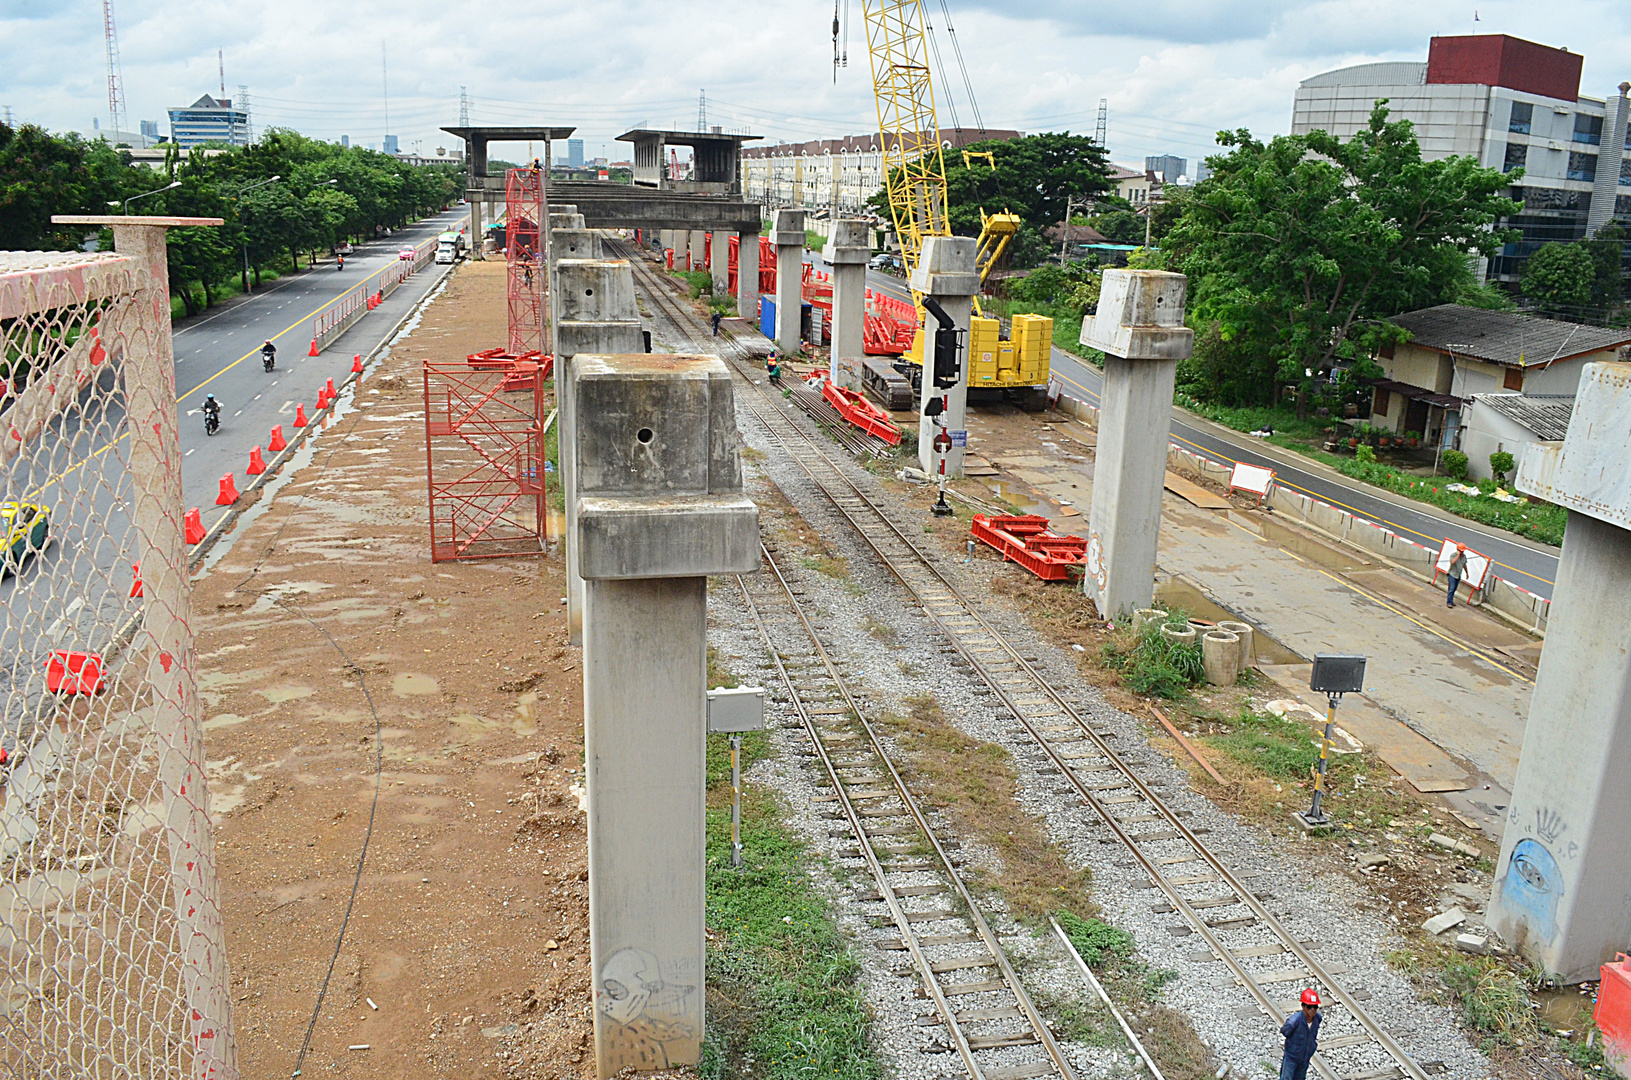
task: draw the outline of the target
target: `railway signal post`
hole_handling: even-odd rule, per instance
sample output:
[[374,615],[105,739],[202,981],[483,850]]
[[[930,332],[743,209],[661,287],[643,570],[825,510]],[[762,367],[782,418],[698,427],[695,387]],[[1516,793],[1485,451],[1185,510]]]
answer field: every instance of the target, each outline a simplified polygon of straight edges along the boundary
[[1593,363],[1584,367],[1566,437],[1561,446],[1538,444],[1525,453],[1516,484],[1521,491],[1567,508],[1568,516],[1544,650],[1539,665],[1489,907],[1487,924],[1548,972],[1571,984],[1593,978],[1631,939],[1631,790],[1625,779],[1631,756],[1631,608],[1631,477],[1624,466],[1631,452],[1631,363]]
[[597,1076],[698,1064],[703,1040],[707,576],[758,570],[758,509],[743,493],[730,374],[717,356],[579,355],[574,360],[579,568],[585,583],[584,694],[591,955]]
[[1104,618],[1119,618],[1152,605],[1161,507],[1166,467],[1176,363],[1192,354],[1194,332],[1183,324],[1188,279],[1182,274],[1148,270],[1106,269],[1096,316],[1085,316],[1079,342],[1106,354],[1084,588]]
[[[932,475],[943,468],[945,478],[961,478],[967,441],[966,408],[969,366],[962,355],[968,332],[974,296],[980,285],[975,263],[978,241],[971,237],[949,236],[925,236],[920,256],[909,285],[916,294],[938,302],[958,336],[954,379],[936,379],[934,332],[925,319],[918,444],[921,469]],[[952,442],[942,455],[936,451],[934,439],[943,432]]]

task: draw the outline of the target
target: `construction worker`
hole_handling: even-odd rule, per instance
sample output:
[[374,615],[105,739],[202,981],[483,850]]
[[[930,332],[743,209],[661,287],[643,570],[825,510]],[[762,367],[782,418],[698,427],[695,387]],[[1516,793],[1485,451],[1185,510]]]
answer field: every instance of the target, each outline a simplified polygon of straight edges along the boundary
[[1301,1007],[1300,1011],[1288,1017],[1280,1029],[1285,1041],[1283,1056],[1279,1074],[1280,1080],[1305,1080],[1311,1060],[1317,1050],[1318,1029],[1321,1023],[1320,1000],[1316,990],[1308,988],[1303,990],[1300,997]]
[[769,380],[773,385],[780,386],[781,376],[780,359],[779,355],[773,353],[767,359],[767,373]]
[[1456,543],[1456,555],[1451,560],[1448,570],[1447,607],[1453,608],[1455,595],[1467,568],[1468,562],[1466,555],[1467,549],[1465,543]]
[[719,311],[714,311],[711,316],[712,330],[712,336],[716,337],[719,336],[719,331],[722,315]]

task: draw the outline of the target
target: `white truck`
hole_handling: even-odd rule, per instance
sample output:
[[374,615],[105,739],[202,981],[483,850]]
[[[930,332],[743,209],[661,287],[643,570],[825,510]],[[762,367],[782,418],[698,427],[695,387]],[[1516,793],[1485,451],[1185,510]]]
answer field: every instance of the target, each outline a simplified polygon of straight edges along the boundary
[[450,231],[438,235],[435,262],[439,264],[448,264],[453,263],[466,254],[466,241],[462,232]]

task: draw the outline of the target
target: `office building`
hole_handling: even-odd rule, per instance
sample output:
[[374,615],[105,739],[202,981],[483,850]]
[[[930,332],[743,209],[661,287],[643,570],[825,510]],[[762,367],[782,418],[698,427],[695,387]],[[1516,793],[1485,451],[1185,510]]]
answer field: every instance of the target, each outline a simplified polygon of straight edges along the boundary
[[157,121],[139,120],[140,133],[144,140],[149,140],[156,142],[159,137],[159,126]]
[[223,98],[218,99],[206,94],[202,96],[190,106],[168,109],[172,140],[183,150],[208,143],[237,147],[249,145],[249,117],[247,112],[233,107],[231,99]]
[[1374,102],[1387,98],[1391,118],[1412,121],[1425,159],[1464,155],[1503,172],[1525,171],[1511,189],[1511,197],[1523,203],[1523,211],[1503,223],[1521,231],[1520,240],[1506,245],[1486,268],[1490,280],[1516,284],[1528,258],[1545,242],[1581,240],[1614,217],[1631,225],[1631,165],[1623,153],[1631,120],[1623,83],[1617,96],[1606,99],[1580,96],[1581,55],[1500,34],[1431,38],[1427,61],[1365,64],[1324,73],[1304,81],[1296,90],[1291,131],[1299,135],[1319,128],[1346,140],[1367,126]]
[[567,139],[568,166],[572,168],[580,168],[584,166],[583,139]]
[[1186,159],[1169,154],[1155,156],[1147,156],[1145,160],[1145,171],[1156,175],[1163,184],[1176,184],[1180,176],[1186,175],[1187,167]]
[[396,155],[399,151],[398,137],[393,135],[385,135],[383,141],[383,152],[392,155]]

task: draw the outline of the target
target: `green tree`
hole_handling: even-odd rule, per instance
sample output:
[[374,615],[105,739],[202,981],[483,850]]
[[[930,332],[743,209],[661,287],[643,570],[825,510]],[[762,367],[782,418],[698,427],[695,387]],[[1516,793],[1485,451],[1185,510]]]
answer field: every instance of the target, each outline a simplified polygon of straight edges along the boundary
[[1631,238],[1620,224],[1611,221],[1600,229],[1594,239],[1584,242],[1592,258],[1594,270],[1590,307],[1599,310],[1604,318],[1624,302],[1623,267],[1626,243]]
[[1496,483],[1504,483],[1507,476],[1515,467],[1515,458],[1510,452],[1502,451],[1497,451],[1489,455],[1489,464]]
[[1543,244],[1526,262],[1521,280],[1522,291],[1543,313],[1578,317],[1591,302],[1597,269],[1590,253],[1583,244],[1555,242]]
[[1463,156],[1424,162],[1411,123],[1389,120],[1385,101],[1377,103],[1367,127],[1345,143],[1322,131],[1258,141],[1245,130],[1220,133],[1217,140],[1231,151],[1208,159],[1211,176],[1182,199],[1179,219],[1163,240],[1162,263],[1191,275],[1191,314],[1203,323],[1217,322],[1219,334],[1274,362],[1275,382],[1297,387],[1299,415],[1306,415],[1307,394],[1335,365],[1364,365],[1376,346],[1405,337],[1387,317],[1442,301],[1464,281],[1468,256],[1492,253],[1511,236],[1491,226],[1520,207],[1502,194],[1512,179]]
[[1090,219],[1089,223],[1111,242],[1121,244],[1143,244],[1145,236],[1145,219],[1140,215],[1128,210],[1113,210]]

